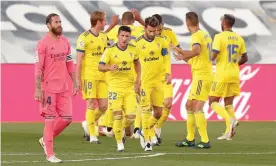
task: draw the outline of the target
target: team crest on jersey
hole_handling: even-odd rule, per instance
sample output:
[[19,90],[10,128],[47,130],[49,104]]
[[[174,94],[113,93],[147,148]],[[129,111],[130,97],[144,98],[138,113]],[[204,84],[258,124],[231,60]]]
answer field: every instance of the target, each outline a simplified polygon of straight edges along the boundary
[[127,63],[126,61],[123,61],[122,64],[123,65],[125,66]]
[[101,46],[98,46],[97,49],[99,52],[101,50]]
[[150,51],[150,55],[153,56],[154,56],[155,52],[154,51]]

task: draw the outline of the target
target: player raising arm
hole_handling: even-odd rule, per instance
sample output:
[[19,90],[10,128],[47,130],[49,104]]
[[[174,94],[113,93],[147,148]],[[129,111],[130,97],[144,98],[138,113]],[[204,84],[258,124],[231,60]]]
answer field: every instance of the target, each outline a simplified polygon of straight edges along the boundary
[[92,143],[100,143],[96,136],[95,125],[95,121],[99,119],[102,114],[106,111],[107,107],[107,96],[108,94],[107,89],[107,85],[105,75],[103,72],[98,71],[98,64],[100,60],[102,54],[104,50],[107,46],[107,38],[106,34],[101,32],[106,24],[106,16],[105,12],[96,11],[91,14],[90,23],[91,21],[91,28],[80,35],[77,42],[77,65],[76,70],[77,84],[80,89],[82,89],[83,97],[87,102],[86,119],[88,127],[89,135],[88,139]]
[[[142,73],[141,96],[142,118],[142,133],[140,138],[141,140],[141,146],[147,151],[151,151],[152,149],[150,142],[149,130],[154,127],[154,126],[162,115],[163,104],[164,98],[164,85],[170,83],[170,60],[168,54],[168,45],[164,38],[160,36],[156,36],[156,29],[159,24],[158,20],[154,17],[148,17],[145,21],[145,32],[143,36],[139,37],[136,41],[136,46],[139,50],[139,57],[141,60]],[[151,106],[154,112],[152,117]]]
[[[238,124],[238,120],[235,120],[235,115],[233,105],[233,101],[235,96],[239,96],[240,92],[239,66],[247,62],[248,58],[245,43],[242,37],[235,32],[232,31],[232,28],[235,22],[235,17],[229,14],[225,14],[222,19],[221,26],[223,31],[215,36],[213,44],[212,56],[212,60],[216,60],[216,70],[214,80],[212,85],[209,99],[209,103],[212,109],[219,115],[225,119],[226,123],[226,130],[224,134],[220,137],[217,138],[220,140],[225,140],[223,139],[231,140],[235,133],[235,129]],[[219,98],[224,98],[225,107],[221,106],[219,103]]]
[[72,119],[72,106],[71,95],[68,89],[66,78],[68,73],[69,73],[73,81],[74,89],[74,95],[76,95],[77,91],[73,61],[71,55],[71,49],[70,45],[68,41],[62,34],[62,28],[61,21],[59,15],[52,13],[47,16],[46,20],[46,24],[49,30],[49,32],[38,42],[36,50],[35,76],[36,80],[35,100],[41,103],[41,114],[45,119],[45,124],[44,128],[43,137],[39,139],[39,143],[43,148],[46,155],[47,162],[55,163],[59,163],[63,161],[59,159],[55,156],[53,150],[53,139],[57,136],[71,123]]
[[[134,45],[128,44],[130,40],[131,36],[131,31],[130,27],[126,26],[120,26],[118,33],[118,43],[117,43],[111,47],[106,49],[101,59],[99,66],[99,70],[105,72],[110,71],[109,76],[109,84],[108,88],[109,94],[109,104],[110,108],[113,112],[114,118],[114,132],[117,143],[117,150],[120,152],[124,151],[124,145],[122,139],[124,135],[124,129],[128,127],[134,123],[136,111],[137,104],[135,91],[138,92],[140,87],[141,79],[141,67],[138,55],[138,51]],[[136,78],[133,77],[133,72],[134,68],[136,73]],[[125,118],[122,116],[125,115]]]
[[[182,141],[175,144],[179,147],[183,147],[187,146],[190,147],[195,146],[198,148],[210,148],[209,138],[207,132],[207,124],[205,115],[203,111],[203,107],[208,98],[209,93],[212,82],[212,63],[210,59],[212,40],[210,36],[207,31],[200,30],[199,25],[199,20],[198,15],[194,12],[188,12],[186,15],[186,24],[188,29],[192,34],[191,36],[190,49],[192,49],[188,51],[179,49],[178,47],[173,47],[174,51],[179,55],[176,55],[176,59],[181,60],[188,60],[192,70],[192,83],[191,88],[186,105],[187,115],[187,137]],[[201,137],[201,142],[195,145],[195,126],[196,126]]]

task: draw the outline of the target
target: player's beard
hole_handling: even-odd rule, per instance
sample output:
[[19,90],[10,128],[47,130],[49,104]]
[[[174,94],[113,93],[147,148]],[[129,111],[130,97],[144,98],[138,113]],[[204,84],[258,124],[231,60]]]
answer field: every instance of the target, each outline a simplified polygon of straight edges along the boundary
[[153,40],[155,36],[153,34],[152,36],[147,34],[146,33],[146,36],[149,40]]
[[[51,31],[52,33],[58,36],[60,36],[62,33],[62,27],[58,27],[56,28],[52,28]],[[61,30],[58,30],[59,29]]]
[[224,31],[223,25],[221,25],[221,30]]

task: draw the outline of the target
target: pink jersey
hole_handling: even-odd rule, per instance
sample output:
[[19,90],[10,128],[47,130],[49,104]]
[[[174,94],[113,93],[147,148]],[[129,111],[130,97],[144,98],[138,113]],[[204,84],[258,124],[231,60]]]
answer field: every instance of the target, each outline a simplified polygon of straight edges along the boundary
[[47,34],[38,42],[36,50],[35,76],[42,75],[42,90],[53,93],[60,93],[68,90],[67,77],[68,73],[74,72],[74,66],[73,61],[71,55],[71,50],[69,42],[64,36],[60,36],[57,40],[53,38],[48,34]]

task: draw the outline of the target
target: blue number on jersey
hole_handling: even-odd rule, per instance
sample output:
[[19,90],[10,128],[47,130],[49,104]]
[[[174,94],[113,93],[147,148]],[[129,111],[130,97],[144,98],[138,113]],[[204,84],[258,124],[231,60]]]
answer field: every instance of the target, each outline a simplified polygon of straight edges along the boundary
[[237,59],[236,60],[237,57],[232,58],[232,56],[236,56],[237,53],[236,50],[238,47],[239,46],[234,44],[230,44],[227,46],[228,54],[228,62],[232,62],[236,63]]

